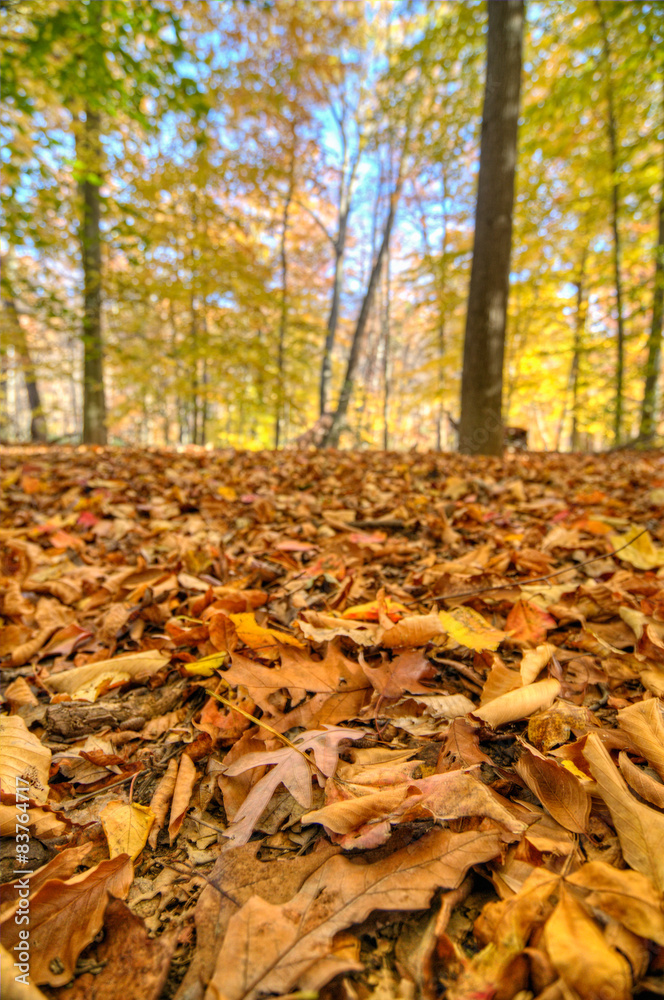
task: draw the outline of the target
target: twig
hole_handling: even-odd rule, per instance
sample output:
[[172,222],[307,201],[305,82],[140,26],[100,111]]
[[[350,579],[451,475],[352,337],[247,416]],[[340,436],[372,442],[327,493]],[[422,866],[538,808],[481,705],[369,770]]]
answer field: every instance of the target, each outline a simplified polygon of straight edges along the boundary
[[[504,590],[509,590],[515,587],[525,587],[535,583],[542,582],[564,574],[594,562],[616,554],[626,548],[648,531],[648,529],[644,529],[630,540],[611,552],[596,556],[584,561],[557,571],[524,581],[514,580],[510,583],[477,589],[446,596],[437,596],[436,601],[449,601],[472,596],[478,596],[486,593]],[[433,595],[427,594],[422,597],[408,602],[401,602],[407,604],[415,604],[420,603]]]
[[129,781],[133,781],[141,771],[126,775],[117,781],[112,782],[97,790],[89,793],[86,795],[76,799],[69,803],[58,805],[58,811],[66,811],[77,807],[82,803],[104,792],[110,788],[116,787]]

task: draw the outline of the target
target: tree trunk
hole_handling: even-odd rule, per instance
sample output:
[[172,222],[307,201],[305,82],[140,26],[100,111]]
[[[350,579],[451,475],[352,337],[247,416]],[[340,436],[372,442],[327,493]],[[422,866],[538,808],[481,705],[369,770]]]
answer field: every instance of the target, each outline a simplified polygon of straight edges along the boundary
[[401,151],[397,176],[389,201],[389,209],[379,249],[371,270],[367,286],[354,332],[341,391],[331,425],[322,443],[323,447],[336,447],[347,412],[352,393],[361,350],[376,288],[378,284],[384,259],[388,249],[403,181],[403,166],[408,146],[410,125],[409,124]]
[[489,0],[487,61],[473,255],[464,345],[459,442],[459,450],[468,454],[501,455],[503,448],[502,413],[503,370],[510,261],[524,17],[524,0]]
[[320,374],[319,387],[319,417],[325,414],[329,398],[332,371],[331,362],[339,316],[348,221],[350,214],[353,184],[359,156],[354,157],[348,174],[348,162],[346,137],[342,127],[342,139],[344,150],[339,196],[337,233],[334,242],[334,274],[331,305],[327,323],[327,329]]
[[390,271],[390,254],[388,245],[385,262],[385,294],[383,314],[382,318],[383,334],[383,361],[382,368],[383,390],[383,405],[382,409],[383,427],[383,450],[387,451],[389,444],[389,366],[390,344],[390,298],[391,294]]
[[16,352],[19,365],[23,375],[31,418],[30,428],[31,442],[41,442],[47,440],[47,425],[41,401],[35,370],[26,336],[20,321],[19,313],[14,298],[5,286],[2,297],[3,311],[5,315],[10,339]]
[[580,365],[583,346],[583,336],[585,328],[587,311],[587,301],[584,295],[585,250],[584,250],[580,272],[577,284],[577,294],[574,339],[574,350],[570,374],[572,393],[572,408],[571,447],[572,451],[578,451],[580,447],[579,419],[580,413]]
[[622,438],[623,418],[625,330],[624,321],[623,294],[621,273],[622,267],[622,251],[619,225],[620,211],[620,186],[617,178],[619,165],[617,127],[611,71],[612,56],[606,22],[600,0],[595,3],[601,27],[604,68],[606,79],[607,120],[606,124],[609,143],[609,165],[611,173],[611,226],[613,238],[613,255],[616,309],[617,338],[616,347],[616,375],[614,425],[614,446],[619,446]]
[[642,405],[639,438],[643,444],[652,443],[655,434],[658,412],[658,381],[660,376],[662,345],[662,328],[664,313],[664,174],[663,172],[658,218],[658,233],[655,262],[655,275],[653,297],[651,326],[648,343],[648,356],[646,364],[646,373]]
[[295,159],[295,143],[294,141],[291,156],[287,191],[283,209],[280,246],[281,282],[281,298],[277,350],[277,376],[275,418],[274,445],[275,449],[280,448],[282,433],[283,410],[285,390],[285,353],[288,322],[288,271],[287,240],[289,213],[294,191]]
[[[84,352],[83,375],[84,398],[83,403],[83,443],[106,445],[107,438],[103,364],[102,309],[102,277],[100,221],[101,217],[100,191],[101,165],[100,115],[86,105],[85,120],[81,122],[76,138],[76,157],[83,165],[79,186],[82,203],[82,214],[79,231],[83,272],[83,312],[82,335]],[[88,7],[89,17],[97,17],[101,5],[93,4]]]

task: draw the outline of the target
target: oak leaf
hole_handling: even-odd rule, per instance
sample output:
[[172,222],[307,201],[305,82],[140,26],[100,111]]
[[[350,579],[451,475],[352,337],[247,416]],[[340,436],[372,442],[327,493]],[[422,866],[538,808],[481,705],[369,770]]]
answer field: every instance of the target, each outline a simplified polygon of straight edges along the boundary
[[215,970],[204,1000],[254,1000],[266,993],[288,994],[314,963],[331,952],[335,934],[365,919],[374,910],[410,910],[426,908],[437,888],[455,888],[462,882],[469,867],[489,860],[499,853],[499,839],[494,832],[471,831],[464,833],[432,831],[417,842],[374,864],[358,865],[344,858],[332,858],[307,880],[298,894],[284,905],[276,906],[254,895],[230,920],[224,942],[218,954]]
[[[312,789],[311,784],[312,768],[305,755],[306,750],[312,750],[317,770],[328,777],[334,774],[339,754],[339,743],[345,739],[353,740],[360,739],[365,735],[364,730],[331,727],[322,731],[304,731],[293,741],[293,745],[274,751],[248,753],[224,770],[227,776],[233,776],[253,768],[274,765],[252,788],[225,833],[232,846],[240,846],[248,841],[258,820],[269,803],[279,784],[283,784],[303,808],[309,808],[312,800]],[[321,779],[317,773],[319,784]]]

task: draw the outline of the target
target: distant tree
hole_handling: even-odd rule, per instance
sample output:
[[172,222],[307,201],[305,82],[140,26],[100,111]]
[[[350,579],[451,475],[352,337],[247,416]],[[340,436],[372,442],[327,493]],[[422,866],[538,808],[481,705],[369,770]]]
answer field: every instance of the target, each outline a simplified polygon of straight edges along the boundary
[[501,455],[503,448],[502,414],[503,368],[510,260],[524,20],[524,0],[489,0],[487,61],[473,255],[464,344],[459,448],[463,453]]
[[[104,389],[102,319],[102,201],[100,189],[104,178],[102,135],[112,129],[113,120],[131,119],[139,130],[151,126],[159,109],[181,107],[198,92],[195,82],[178,71],[175,64],[185,51],[179,36],[179,19],[168,4],[134,0],[129,4],[121,0],[35,0],[31,3],[19,2],[9,8],[11,23],[3,53],[5,101],[23,115],[23,125],[11,140],[20,163],[24,156],[25,133],[43,130],[41,105],[59,106],[72,125],[76,158],[70,166],[79,192],[77,229],[83,276],[82,338],[84,357],[83,441],[102,445],[106,440],[106,410]],[[144,109],[153,105],[152,121]]]

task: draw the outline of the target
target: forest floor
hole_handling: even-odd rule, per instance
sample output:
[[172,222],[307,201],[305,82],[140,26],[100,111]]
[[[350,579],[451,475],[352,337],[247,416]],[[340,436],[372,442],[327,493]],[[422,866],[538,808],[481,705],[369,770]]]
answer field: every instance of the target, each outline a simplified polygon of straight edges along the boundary
[[[0,676],[3,682],[0,869],[5,996],[70,1000],[252,1000],[264,996],[330,1000],[448,998],[602,1000],[664,994],[664,602],[664,455],[621,453],[599,456],[518,453],[500,460],[436,454],[296,451],[253,453],[61,447],[1,450]],[[24,963],[38,989],[12,986]]]

